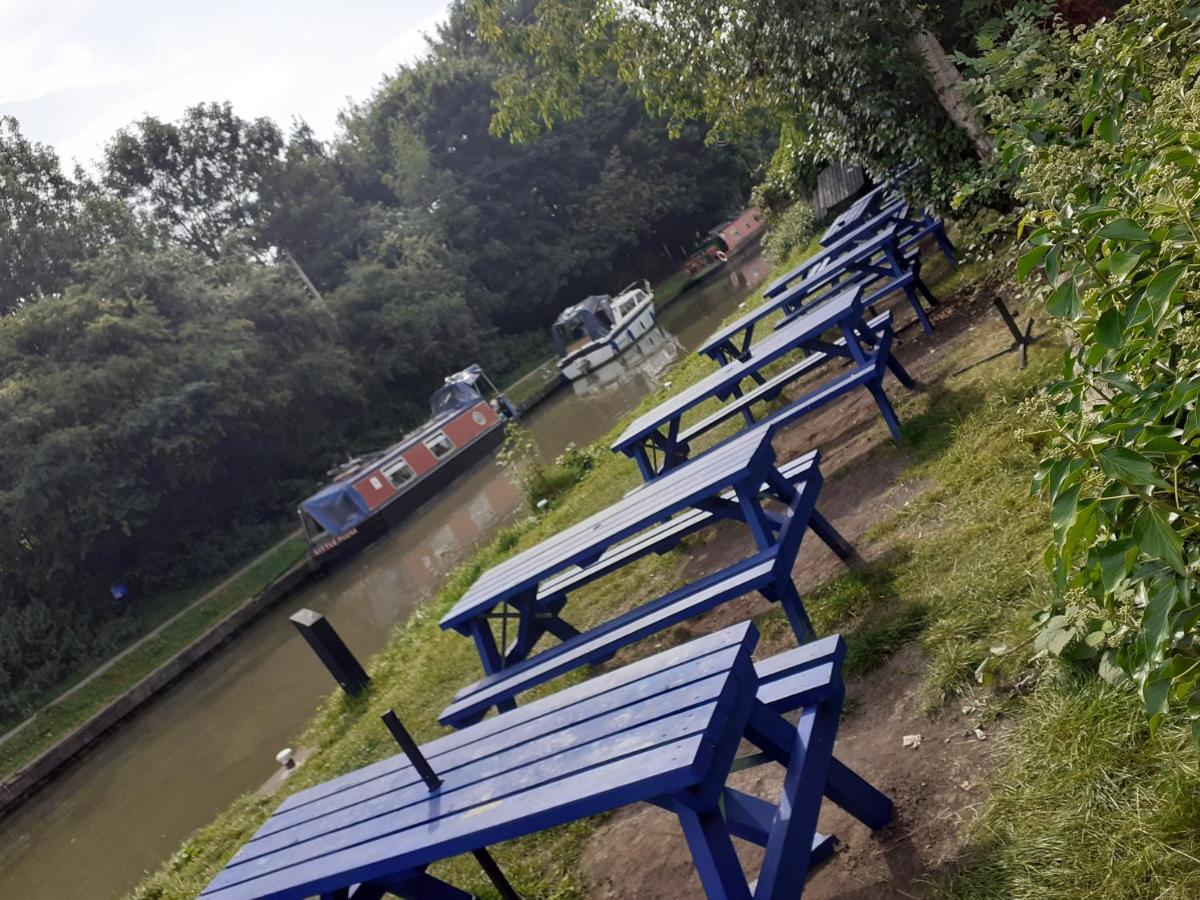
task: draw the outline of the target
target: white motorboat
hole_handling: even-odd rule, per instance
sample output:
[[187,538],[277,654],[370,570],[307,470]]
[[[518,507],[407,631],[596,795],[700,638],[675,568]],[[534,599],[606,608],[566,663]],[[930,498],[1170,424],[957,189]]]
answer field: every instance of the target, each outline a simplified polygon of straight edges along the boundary
[[655,323],[653,296],[647,281],[640,288],[632,284],[614,298],[608,295],[592,295],[563,311],[553,325],[552,332],[561,371],[570,380],[577,379],[618,355],[649,330]]

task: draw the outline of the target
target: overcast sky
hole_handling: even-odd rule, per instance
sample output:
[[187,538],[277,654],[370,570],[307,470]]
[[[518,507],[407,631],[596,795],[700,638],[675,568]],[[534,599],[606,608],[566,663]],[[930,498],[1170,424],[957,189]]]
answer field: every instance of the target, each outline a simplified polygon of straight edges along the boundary
[[230,100],[241,117],[271,116],[286,130],[295,115],[306,119],[323,139],[334,135],[338,110],[369,95],[385,75],[424,52],[423,34],[443,18],[449,0],[356,0],[352,2],[301,0],[0,0],[0,113],[17,117],[27,137],[54,146],[66,162],[93,163],[107,139],[119,128],[147,114],[172,120],[196,102]]

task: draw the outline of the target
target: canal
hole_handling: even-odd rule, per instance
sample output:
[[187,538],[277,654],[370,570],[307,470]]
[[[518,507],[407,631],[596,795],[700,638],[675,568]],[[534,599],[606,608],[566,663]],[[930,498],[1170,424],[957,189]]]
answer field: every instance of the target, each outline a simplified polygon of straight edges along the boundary
[[[524,513],[522,495],[493,460],[475,468],[422,510],[421,514],[325,578],[312,583],[247,630],[0,823],[0,898],[47,900],[69,897],[119,898],[178,847],[187,834],[209,821],[238,796],[256,789],[277,770],[273,755],[293,740],[333,683],[287,620],[292,611],[304,606],[326,614],[356,654],[364,659],[381,649],[392,626],[435,592],[445,572],[502,525]],[[660,372],[679,354],[690,352],[764,279],[769,267],[764,259],[753,255],[681,297],[659,315],[659,325],[622,356],[552,397],[525,419],[545,458],[552,459],[569,444],[595,441],[657,385]]]

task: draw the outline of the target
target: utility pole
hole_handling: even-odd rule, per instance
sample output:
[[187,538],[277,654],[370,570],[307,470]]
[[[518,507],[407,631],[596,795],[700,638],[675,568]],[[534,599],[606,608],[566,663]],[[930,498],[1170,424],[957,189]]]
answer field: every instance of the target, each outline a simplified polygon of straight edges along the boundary
[[304,271],[298,262],[285,247],[282,252],[286,259],[297,272],[310,292],[318,302],[324,303],[323,297]]

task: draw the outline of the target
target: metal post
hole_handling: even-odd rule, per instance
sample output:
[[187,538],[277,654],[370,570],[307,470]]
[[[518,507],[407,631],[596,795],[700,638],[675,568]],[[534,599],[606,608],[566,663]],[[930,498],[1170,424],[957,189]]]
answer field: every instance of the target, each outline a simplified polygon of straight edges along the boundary
[[[426,784],[431,793],[441,787],[442,781],[434,771],[416,743],[393,710],[389,710],[380,717],[398,744],[411,761]],[[487,849],[481,848],[471,852],[474,857],[503,900],[522,900]]]
[[360,664],[325,617],[308,609],[300,609],[289,618],[341,687],[352,697],[361,694],[371,682]]
[[508,881],[504,874],[486,848],[471,851],[482,869],[504,900],[521,900],[520,896]]
[[380,717],[398,744],[411,761],[428,788],[430,792],[437,790],[443,782],[436,774],[414,740],[400,721],[393,710],[389,710]]
[[1023,333],[1019,328],[1011,313],[1002,299],[998,297],[993,297],[992,301],[994,305],[1014,339],[1009,351],[1020,350],[1020,366],[1023,370],[1027,365],[1027,347],[1037,339],[1032,336],[1033,318],[1031,317]]

